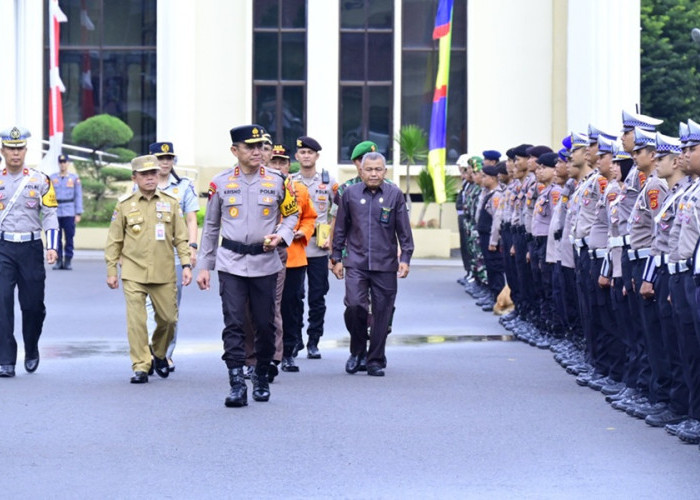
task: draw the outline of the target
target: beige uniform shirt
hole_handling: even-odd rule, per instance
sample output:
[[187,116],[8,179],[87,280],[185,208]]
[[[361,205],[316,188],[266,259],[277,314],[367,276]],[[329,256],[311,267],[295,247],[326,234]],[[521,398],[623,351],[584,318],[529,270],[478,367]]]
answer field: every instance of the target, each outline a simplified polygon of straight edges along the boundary
[[156,190],[150,201],[138,191],[120,198],[113,214],[105,250],[108,277],[117,275],[117,266],[121,257],[121,279],[138,282],[158,284],[176,282],[174,251],[175,247],[182,264],[190,264],[187,229],[178,200],[170,194]]
[[279,234],[288,246],[293,240],[293,232],[298,220],[298,208],[288,180],[286,181],[279,175],[261,167],[253,174],[247,175],[238,167],[227,170],[216,176],[210,184],[209,197],[198,258],[198,268],[209,270],[215,269],[242,277],[259,277],[275,274],[284,268],[277,251],[272,251],[255,254],[242,254],[219,246],[220,236],[232,241],[247,245],[263,244],[265,236],[274,233]]
[[[330,224],[332,220],[332,208],[333,202],[338,186],[335,180],[329,176],[327,183],[323,182],[323,178],[322,173],[316,172],[313,177],[304,177],[300,171],[291,176],[292,180],[303,184],[307,187],[312,204],[317,214],[316,225],[321,224]],[[319,247],[314,233],[306,249],[307,257],[322,257],[330,254],[331,250],[325,250]]]

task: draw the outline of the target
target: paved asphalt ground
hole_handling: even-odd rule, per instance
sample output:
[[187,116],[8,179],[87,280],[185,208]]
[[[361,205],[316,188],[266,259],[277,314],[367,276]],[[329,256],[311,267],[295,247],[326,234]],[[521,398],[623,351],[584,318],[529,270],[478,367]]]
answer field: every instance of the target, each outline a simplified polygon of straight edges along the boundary
[[308,360],[300,354],[298,375],[282,373],[273,384],[270,403],[250,402],[248,408],[228,409],[222,404],[229,384],[221,355],[221,311],[216,287],[206,293],[191,285],[184,294],[175,374],[164,380],[154,377],[144,386],[129,385],[130,367],[126,344],[123,294],[106,288],[104,264],[99,253],[80,252],[73,272],[48,270],[46,323],[41,345],[42,362],[37,373],[27,376],[19,361],[17,378],[0,380],[0,498],[530,498],[700,498],[700,450],[609,407],[599,393],[580,387],[552,359],[552,354],[510,340],[493,315],[481,312],[455,283],[460,271],[455,262],[416,261],[407,280],[401,280],[386,378],[344,374],[348,340],[342,322],[343,285],[333,278],[328,298],[327,333],[321,344],[322,360]]

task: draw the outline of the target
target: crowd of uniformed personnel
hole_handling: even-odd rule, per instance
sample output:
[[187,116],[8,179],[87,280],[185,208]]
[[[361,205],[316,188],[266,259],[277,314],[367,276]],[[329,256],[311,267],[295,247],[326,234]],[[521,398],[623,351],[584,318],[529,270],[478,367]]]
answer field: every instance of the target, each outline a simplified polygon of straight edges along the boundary
[[[131,160],[133,190],[119,198],[111,222],[105,249],[108,287],[117,289],[121,278],[126,303],[128,336],[133,374],[129,382],[143,385],[154,372],[163,379],[176,370],[173,359],[182,286],[187,286],[193,278],[192,267],[198,267],[196,282],[202,291],[211,288],[210,270],[217,269],[224,324],[222,337],[231,390],[224,403],[230,407],[247,406],[246,377],[252,380],[254,401],[269,401],[269,385],[280,372],[299,372],[294,357],[306,347],[308,359],[321,359],[318,343],[323,334],[329,271],[346,282],[346,325],[351,337],[350,356],[345,368],[350,375],[362,370],[373,376],[383,376],[386,367],[385,346],[396,293],[396,278],[407,277],[413,246],[408,215],[401,190],[385,180],[386,162],[371,140],[356,145],[351,156],[360,174],[340,187],[327,171],[316,168],[322,146],[308,135],[297,138],[295,155],[301,170],[290,175],[290,151],[283,145],[275,145],[261,126],[253,124],[230,129],[234,167],[222,171],[211,181],[201,242],[197,245],[197,198],[190,180],[175,173],[176,154],[172,142],[151,143],[149,153]],[[14,377],[17,349],[13,331],[14,289],[17,285],[22,309],[26,372],[35,372],[39,363],[38,342],[45,314],[42,228],[47,232],[47,261],[58,269],[70,269],[75,222],[82,211],[77,175],[66,173],[66,156],[59,156],[60,172],[50,178],[40,171],[24,167],[28,130],[16,127],[2,132],[2,155],[8,164],[0,176],[0,266],[9,273],[0,280],[0,377]],[[307,342],[302,339],[305,294],[309,304]],[[58,240],[59,220],[67,238],[64,253]],[[66,220],[55,217],[63,202]]]
[[[542,349],[552,349],[554,357],[579,384],[601,392],[612,407],[693,444],[700,443],[700,169],[700,124],[692,120],[679,124],[679,137],[666,136],[655,130],[663,121],[644,115],[623,110],[621,135],[605,132],[589,124],[587,132],[574,132],[564,138],[557,153],[547,146],[519,145],[508,150],[504,161],[481,168],[481,158],[463,155],[459,161],[464,181],[457,201],[465,276],[457,280],[485,311],[491,310],[504,277],[515,308],[498,320],[518,339]],[[484,151],[484,158],[500,160],[500,152]],[[486,269],[487,281],[480,270],[482,261]]]

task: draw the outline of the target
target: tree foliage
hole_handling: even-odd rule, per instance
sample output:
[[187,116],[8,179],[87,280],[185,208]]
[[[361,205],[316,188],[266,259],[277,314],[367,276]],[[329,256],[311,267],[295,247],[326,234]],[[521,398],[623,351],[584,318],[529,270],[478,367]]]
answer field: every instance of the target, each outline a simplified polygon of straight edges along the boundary
[[659,128],[661,132],[674,136],[678,136],[678,123],[689,118],[700,120],[700,76],[698,72],[700,65],[700,44],[693,41],[690,34],[692,29],[700,26],[700,2],[693,0],[641,0],[641,112],[665,120]]
[[[133,132],[129,126],[118,118],[105,114],[88,118],[74,127],[72,134],[72,141],[81,146],[91,149],[90,160],[86,161],[76,161],[75,165],[80,175],[83,188],[87,200],[84,218],[90,221],[98,221],[109,220],[115,199],[119,193],[115,185],[117,182],[129,180],[131,176],[131,169],[118,166],[111,166],[112,163],[128,163],[135,157],[136,153],[121,146],[130,141],[133,136]],[[101,155],[100,151],[107,152],[109,156]]]

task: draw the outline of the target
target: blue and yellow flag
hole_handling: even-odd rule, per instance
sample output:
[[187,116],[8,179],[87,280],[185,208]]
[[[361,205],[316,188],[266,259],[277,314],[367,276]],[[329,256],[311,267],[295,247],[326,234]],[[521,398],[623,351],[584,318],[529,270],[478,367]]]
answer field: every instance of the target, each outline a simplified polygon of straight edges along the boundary
[[446,197],[444,180],[445,176],[446,144],[447,101],[449,77],[453,0],[439,0],[433,35],[433,40],[439,40],[439,59],[435,90],[433,100],[429,141],[428,169],[433,180],[434,190],[437,203],[441,204],[446,201]]

